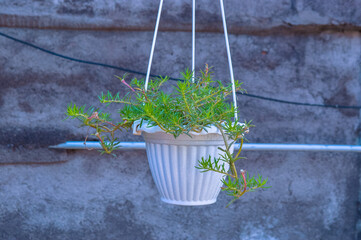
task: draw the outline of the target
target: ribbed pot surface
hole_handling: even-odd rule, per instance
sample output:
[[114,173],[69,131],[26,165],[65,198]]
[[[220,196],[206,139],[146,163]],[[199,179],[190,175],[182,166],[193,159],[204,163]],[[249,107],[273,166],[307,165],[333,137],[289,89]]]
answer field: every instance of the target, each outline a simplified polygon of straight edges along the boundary
[[[151,172],[156,185],[161,195],[161,200],[168,203],[172,204],[193,206],[211,204],[215,202],[220,191],[222,184],[221,180],[223,176],[222,174],[209,171],[204,173],[195,168],[202,157],[218,157],[221,152],[217,147],[224,147],[224,142],[222,136],[218,134],[209,134],[190,137],[186,135],[182,135],[175,139],[172,135],[160,132],[153,133],[141,132],[146,142],[146,149]],[[229,166],[225,166],[227,171]]]

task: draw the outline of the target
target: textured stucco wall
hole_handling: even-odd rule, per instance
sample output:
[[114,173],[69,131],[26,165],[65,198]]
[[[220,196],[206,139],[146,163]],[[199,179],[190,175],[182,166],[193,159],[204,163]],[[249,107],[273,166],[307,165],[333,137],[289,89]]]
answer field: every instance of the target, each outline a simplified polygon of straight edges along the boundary
[[[86,133],[73,122],[63,120],[66,105],[71,101],[81,104],[96,104],[100,91],[127,91],[113,76],[124,72],[72,62],[43,53],[5,38],[0,39],[0,198],[0,239],[239,239],[243,240],[266,239],[361,239],[357,234],[360,162],[360,154],[287,152],[245,152],[246,159],[241,165],[253,174],[259,172],[270,179],[271,190],[247,195],[228,209],[224,208],[229,198],[221,193],[217,204],[201,207],[180,207],[162,203],[151,176],[144,151],[118,151],[118,157],[101,156],[95,151],[73,151],[49,150],[47,146],[70,140],[83,140]],[[230,40],[236,78],[241,79],[249,93],[287,100],[326,104],[360,105],[361,19],[360,1],[326,1],[225,1],[231,31]],[[78,58],[106,63],[145,72],[150,49],[158,1],[23,1],[7,1],[0,2],[0,25],[3,32],[62,54]],[[256,126],[249,135],[249,142],[325,144],[358,144],[360,132],[360,118],[359,111],[307,107],[281,104],[238,96],[241,119],[252,120]],[[190,28],[190,3],[186,1],[165,1],[162,21],[154,58],[152,72],[177,76],[179,71],[190,66],[191,49]],[[214,67],[215,75],[226,82],[229,78],[228,67],[217,2],[197,1],[197,17],[199,21],[197,37],[197,69],[207,63]],[[143,141],[129,133],[120,133],[121,141]],[[24,163],[20,165],[10,165],[5,163]],[[30,163],[47,163],[26,165]]]

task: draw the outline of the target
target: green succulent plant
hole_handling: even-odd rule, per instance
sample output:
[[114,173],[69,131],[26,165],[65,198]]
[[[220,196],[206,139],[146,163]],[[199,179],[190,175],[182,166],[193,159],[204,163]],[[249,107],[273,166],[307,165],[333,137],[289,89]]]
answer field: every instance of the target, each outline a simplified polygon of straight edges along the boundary
[[[222,180],[225,185],[221,189],[234,198],[230,203],[242,196],[247,192],[251,192],[259,188],[266,188],[267,179],[263,179],[262,176],[252,177],[242,169],[238,174],[235,163],[242,158],[240,155],[246,134],[253,125],[249,122],[240,123],[234,122],[234,106],[228,102],[228,97],[232,92],[232,85],[223,85],[221,81],[214,81],[210,68],[206,65],[205,71],[200,71],[200,77],[193,78],[193,73],[188,70],[182,73],[182,79],[175,84],[171,93],[166,93],[161,87],[170,79],[166,77],[160,77],[150,80],[147,91],[144,87],[144,80],[135,78],[128,84],[125,80],[125,76],[117,78],[129,88],[129,92],[123,96],[119,93],[113,94],[109,92],[100,94],[99,101],[103,104],[120,104],[119,112],[120,120],[115,122],[108,113],[102,112],[98,109],[70,104],[67,108],[67,117],[80,120],[82,126],[86,126],[96,131],[92,134],[98,138],[103,149],[101,152],[110,154],[119,147],[119,140],[116,136],[117,131],[131,128],[135,121],[141,120],[141,124],[148,124],[149,127],[158,126],[164,131],[176,137],[182,134],[186,134],[190,136],[190,132],[200,132],[210,126],[216,126],[220,131],[224,140],[225,148],[219,148],[222,152],[219,158],[203,157],[195,167],[203,172],[212,171],[224,174],[227,177]],[[234,156],[231,152],[231,147],[240,140],[240,149]],[[241,82],[235,81],[236,91],[244,92]],[[228,164],[231,171],[226,171]]]

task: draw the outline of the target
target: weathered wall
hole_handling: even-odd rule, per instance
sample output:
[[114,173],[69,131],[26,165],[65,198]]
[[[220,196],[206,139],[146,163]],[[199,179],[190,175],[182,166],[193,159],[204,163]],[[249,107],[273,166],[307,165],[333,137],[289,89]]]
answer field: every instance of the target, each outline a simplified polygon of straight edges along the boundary
[[[66,106],[71,100],[80,104],[96,104],[98,94],[103,90],[126,91],[113,76],[123,72],[61,59],[4,38],[0,39],[0,112],[0,239],[253,239],[357,239],[359,180],[359,155],[334,153],[272,152],[248,152],[242,167],[253,173],[259,172],[268,177],[273,187],[269,190],[248,195],[228,209],[223,209],[229,198],[222,193],[217,204],[203,207],[182,207],[165,204],[160,201],[148,167],[144,151],[119,152],[118,157],[100,156],[97,152],[48,150],[48,146],[70,140],[83,140],[86,132],[71,121],[63,121]],[[326,104],[360,105],[361,18],[360,1],[327,1],[226,1],[226,11],[230,27],[230,41],[236,77],[244,82],[248,93],[288,100]],[[106,4],[101,1],[9,1],[0,2],[0,25],[3,32],[62,54],[92,61],[97,61],[141,71],[146,71],[158,1],[111,1]],[[344,110],[287,105],[238,96],[241,118],[252,119],[256,126],[249,136],[250,142],[283,143],[358,144],[360,128],[359,110]],[[178,76],[179,71],[190,65],[191,49],[190,32],[190,3],[178,0],[165,2],[152,72]],[[197,34],[197,69],[207,63],[213,67],[217,77],[227,81],[229,76],[217,2],[197,1],[198,29],[203,32]],[[142,141],[141,138],[122,132],[122,141]],[[56,164],[5,165],[9,163],[31,163],[52,162]]]

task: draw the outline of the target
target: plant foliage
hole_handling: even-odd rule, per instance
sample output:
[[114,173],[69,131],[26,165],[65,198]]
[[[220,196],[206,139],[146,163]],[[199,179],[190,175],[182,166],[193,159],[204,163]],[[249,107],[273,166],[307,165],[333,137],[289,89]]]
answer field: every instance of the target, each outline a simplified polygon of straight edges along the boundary
[[[253,125],[249,122],[237,123],[232,122],[235,109],[228,101],[228,97],[232,92],[232,85],[223,85],[221,81],[213,80],[212,73],[206,64],[205,70],[200,72],[200,77],[193,78],[193,73],[187,69],[182,75],[182,81],[178,81],[171,93],[165,92],[162,87],[169,79],[160,77],[150,81],[147,90],[144,86],[144,80],[135,78],[128,84],[125,80],[125,76],[117,78],[131,90],[123,96],[119,93],[113,94],[109,92],[99,95],[99,102],[105,104],[120,104],[119,111],[120,121],[116,122],[112,120],[110,114],[102,112],[98,109],[70,104],[67,109],[68,118],[81,120],[83,126],[87,126],[96,130],[93,134],[98,138],[103,148],[102,153],[109,153],[118,148],[119,139],[115,136],[117,131],[131,128],[135,121],[142,120],[140,124],[148,124],[148,126],[158,126],[164,131],[176,137],[182,134],[190,135],[190,132],[200,132],[210,126],[216,126],[220,131],[224,139],[225,147],[219,149],[223,152],[219,158],[212,159],[206,156],[201,159],[196,167],[204,172],[212,171],[224,174],[227,178],[223,180],[224,185],[223,190],[233,197],[232,202],[240,197],[245,193],[253,191],[258,188],[266,188],[267,179],[260,177],[251,177],[242,170],[238,175],[235,162],[241,159],[240,155],[245,135]],[[242,145],[236,155],[231,154],[231,148],[239,139]],[[242,83],[235,81],[235,90],[243,92]]]

